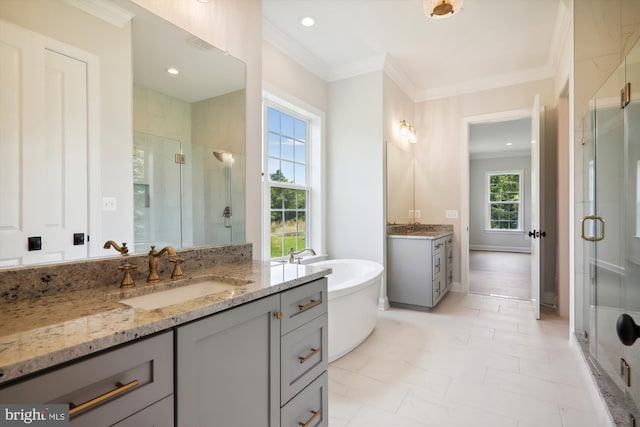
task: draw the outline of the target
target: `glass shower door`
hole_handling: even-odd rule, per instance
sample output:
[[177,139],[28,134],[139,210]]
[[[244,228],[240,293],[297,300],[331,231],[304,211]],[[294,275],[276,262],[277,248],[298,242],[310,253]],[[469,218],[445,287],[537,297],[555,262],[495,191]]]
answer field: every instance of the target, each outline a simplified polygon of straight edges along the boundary
[[[626,57],[625,67],[628,96],[629,102],[624,109],[624,133],[626,148],[626,216],[625,220],[626,252],[624,291],[624,311],[628,320],[632,320],[636,324],[640,324],[640,195],[640,45],[636,45]],[[640,342],[626,342],[621,363],[626,392],[628,409],[631,417],[637,419],[635,425],[640,423],[640,412],[638,412],[638,402],[640,402]],[[623,333],[620,341],[626,341]],[[625,316],[620,316],[619,321],[624,320]],[[617,325],[619,334],[621,325]],[[637,338],[638,331],[634,334]]]
[[624,65],[621,65],[596,94],[592,104],[591,129],[593,144],[593,156],[584,167],[588,168],[590,215],[585,217],[582,224],[582,233],[585,239],[585,253],[588,262],[591,281],[590,333],[590,351],[600,365],[622,391],[623,383],[619,375],[622,347],[616,335],[615,323],[623,308],[624,280],[624,237],[622,233],[624,206],[624,157],[623,116],[620,106],[620,90],[624,81]]

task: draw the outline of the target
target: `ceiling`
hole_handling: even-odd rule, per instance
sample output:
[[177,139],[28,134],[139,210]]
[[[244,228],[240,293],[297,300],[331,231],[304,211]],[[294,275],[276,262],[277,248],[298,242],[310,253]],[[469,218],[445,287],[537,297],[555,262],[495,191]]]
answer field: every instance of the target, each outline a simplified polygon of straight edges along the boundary
[[469,125],[469,153],[471,158],[478,157],[500,157],[530,155],[531,151],[531,118],[527,117],[525,118],[495,122],[475,123]]
[[[326,81],[332,81],[384,68],[394,81],[416,102],[552,77],[556,71],[562,46],[568,33],[570,17],[564,0],[465,0],[463,10],[447,19],[433,20],[424,15],[421,0],[263,0],[263,38]],[[313,16],[316,24],[310,28],[301,27],[299,20],[304,16]]]

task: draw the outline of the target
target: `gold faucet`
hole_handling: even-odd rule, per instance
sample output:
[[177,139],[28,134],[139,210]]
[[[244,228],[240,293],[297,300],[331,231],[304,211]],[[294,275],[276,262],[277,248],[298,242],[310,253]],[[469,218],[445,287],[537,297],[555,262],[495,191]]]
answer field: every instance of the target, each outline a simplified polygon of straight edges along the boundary
[[123,255],[127,255],[129,250],[126,245],[127,245],[126,242],[122,242],[122,246],[118,246],[113,240],[109,240],[104,244],[103,249],[108,249],[112,247]]
[[154,282],[159,280],[159,276],[157,271],[157,267],[158,263],[157,258],[167,252],[168,256],[176,256],[176,253],[172,246],[165,246],[162,250],[158,251],[155,250],[155,245],[151,245],[151,248],[148,254],[149,256],[149,274],[147,278],[147,282]]

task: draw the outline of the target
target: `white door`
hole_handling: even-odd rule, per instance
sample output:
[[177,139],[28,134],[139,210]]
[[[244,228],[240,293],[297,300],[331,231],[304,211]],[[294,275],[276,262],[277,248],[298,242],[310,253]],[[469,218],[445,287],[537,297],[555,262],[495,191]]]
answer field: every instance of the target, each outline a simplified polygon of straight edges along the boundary
[[[47,39],[17,26],[0,21],[0,156],[3,160],[0,175],[0,266],[24,265],[50,261],[84,258],[88,255],[87,156],[87,78],[86,63],[47,49]],[[29,237],[35,245],[40,241],[40,249],[29,250]],[[74,241],[74,234],[84,236],[84,244]]]
[[540,166],[540,154],[541,150],[540,131],[540,106],[539,95],[535,95],[531,119],[531,186],[531,229],[528,234],[531,238],[531,300],[535,319],[540,319],[540,238],[542,238],[540,227],[540,216],[541,208],[540,203],[541,199],[540,194],[541,185]]

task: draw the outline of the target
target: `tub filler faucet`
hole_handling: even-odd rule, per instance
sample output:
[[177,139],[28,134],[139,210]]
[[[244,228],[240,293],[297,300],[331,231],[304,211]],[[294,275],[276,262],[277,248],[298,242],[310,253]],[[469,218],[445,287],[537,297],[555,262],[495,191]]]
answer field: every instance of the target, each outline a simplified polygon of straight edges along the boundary
[[295,260],[297,260],[299,265],[301,258],[302,257],[296,257],[294,256],[299,255],[307,251],[311,252],[311,254],[315,256],[316,252],[312,249],[310,248],[306,248],[296,252],[293,251],[293,248],[291,248],[288,254],[289,256],[289,263],[295,263]]

